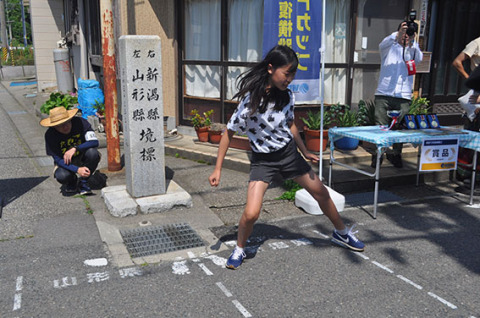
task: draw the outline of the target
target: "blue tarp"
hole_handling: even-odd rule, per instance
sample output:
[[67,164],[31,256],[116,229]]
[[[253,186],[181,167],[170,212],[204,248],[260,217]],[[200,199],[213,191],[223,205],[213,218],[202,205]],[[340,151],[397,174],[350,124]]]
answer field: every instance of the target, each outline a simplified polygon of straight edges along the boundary
[[95,115],[96,111],[94,107],[96,102],[100,103],[104,103],[104,96],[103,92],[100,88],[99,82],[95,80],[88,80],[78,79],[78,101],[79,105],[78,107],[82,112],[82,117],[86,119],[91,115]]

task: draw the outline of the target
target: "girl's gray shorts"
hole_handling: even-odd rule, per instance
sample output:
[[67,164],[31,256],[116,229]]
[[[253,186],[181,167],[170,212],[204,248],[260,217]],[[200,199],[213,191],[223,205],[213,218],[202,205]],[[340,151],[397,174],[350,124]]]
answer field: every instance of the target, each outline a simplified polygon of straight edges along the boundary
[[271,183],[274,177],[278,173],[285,179],[292,179],[303,175],[309,172],[312,168],[301,155],[298,151],[295,141],[292,139],[286,146],[279,150],[269,153],[259,153],[252,151],[250,170],[250,181],[263,181],[269,183]]

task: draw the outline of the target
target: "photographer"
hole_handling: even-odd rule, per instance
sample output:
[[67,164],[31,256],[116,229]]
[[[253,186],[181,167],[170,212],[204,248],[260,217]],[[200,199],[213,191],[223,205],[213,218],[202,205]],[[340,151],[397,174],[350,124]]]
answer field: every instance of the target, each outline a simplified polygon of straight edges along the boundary
[[[404,116],[409,110],[413,87],[414,79],[413,75],[416,73],[415,65],[422,61],[423,55],[414,39],[418,30],[418,25],[414,22],[415,18],[415,11],[412,10],[409,21],[403,21],[395,32],[383,39],[379,46],[381,58],[381,64],[378,87],[375,93],[375,120],[377,125],[389,125],[391,120],[389,113],[395,111],[400,114],[397,119],[400,123]],[[387,149],[387,158],[395,167],[400,168],[404,166],[401,157],[402,147],[402,143],[392,145],[393,150]],[[371,167],[376,167],[376,155],[373,155]]]

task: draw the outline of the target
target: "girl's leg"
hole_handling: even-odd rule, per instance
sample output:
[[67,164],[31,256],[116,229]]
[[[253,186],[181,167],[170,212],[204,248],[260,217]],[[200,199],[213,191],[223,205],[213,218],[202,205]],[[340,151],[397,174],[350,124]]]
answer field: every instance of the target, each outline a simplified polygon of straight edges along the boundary
[[247,195],[247,200],[245,209],[243,213],[239,222],[237,242],[237,246],[244,248],[247,240],[251,233],[253,229],[254,224],[257,220],[260,214],[261,209],[264,195],[268,187],[268,183],[261,181],[250,181],[248,186]]
[[351,249],[355,251],[364,251],[364,243],[357,239],[354,234],[357,232],[352,232],[353,227],[351,228],[346,228],[329,194],[327,189],[316,174],[311,169],[309,172],[302,176],[295,178],[294,181],[307,190],[319,204],[320,208],[333,224],[335,228],[335,230],[332,235],[332,242],[343,247]]
[[311,169],[309,172],[301,176],[295,178],[294,181],[298,183],[302,187],[306,189],[319,204],[320,208],[333,224],[336,230],[344,230],[345,226],[330,196],[328,191],[319,178]]

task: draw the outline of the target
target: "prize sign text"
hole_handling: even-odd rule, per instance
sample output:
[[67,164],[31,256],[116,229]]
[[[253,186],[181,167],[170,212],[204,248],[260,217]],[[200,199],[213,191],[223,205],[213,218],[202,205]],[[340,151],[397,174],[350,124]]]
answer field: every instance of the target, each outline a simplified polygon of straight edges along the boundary
[[458,148],[459,143],[457,138],[451,138],[447,139],[425,139],[422,145],[420,165],[420,171],[434,171],[451,170],[455,170],[457,166]]

